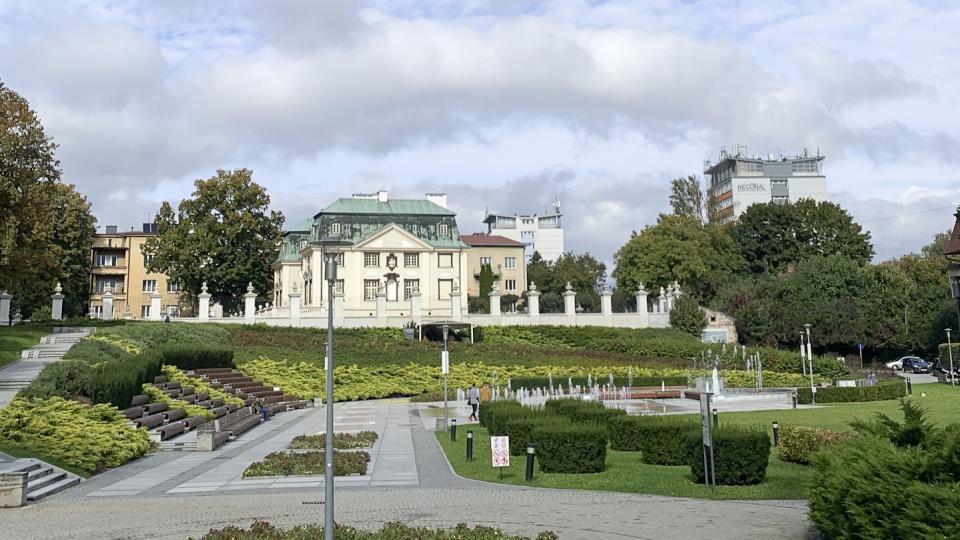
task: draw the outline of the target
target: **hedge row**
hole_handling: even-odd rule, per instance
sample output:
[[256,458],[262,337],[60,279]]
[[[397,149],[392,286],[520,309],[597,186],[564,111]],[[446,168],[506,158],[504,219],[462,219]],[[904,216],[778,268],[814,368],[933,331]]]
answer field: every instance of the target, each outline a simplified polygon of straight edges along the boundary
[[686,435],[691,432],[700,433],[700,425],[696,418],[688,416],[624,416],[610,420],[610,435],[611,449],[622,451],[640,452],[640,461],[647,464],[680,466],[688,464],[688,450],[686,444]]
[[[687,377],[681,376],[647,377],[636,377],[630,378],[622,376],[615,376],[613,384],[618,387],[631,385],[635,387],[660,387],[662,383],[668,386],[686,386],[688,382]],[[550,386],[550,379],[546,377],[518,377],[510,379],[511,387],[515,389],[522,388],[541,388]],[[562,377],[558,376],[553,378],[553,386],[562,385],[566,387],[570,384],[583,387],[589,383],[587,377]],[[609,376],[591,377],[591,382],[596,385],[609,384]]]
[[[771,441],[765,430],[761,428],[747,428],[735,426],[717,428],[712,431],[712,438],[714,462],[713,469],[716,475],[716,485],[748,485],[760,483],[764,480],[769,459]],[[705,483],[703,452],[701,432],[689,432],[684,436],[687,444],[689,464],[697,483]]]
[[[863,402],[898,399],[904,397],[906,393],[905,384],[899,381],[895,381],[867,387],[832,387],[818,388],[816,394],[816,400],[818,404],[829,403]],[[812,390],[807,387],[801,387],[797,389],[798,404],[812,404]]]
[[780,428],[779,443],[778,449],[781,460],[801,464],[808,464],[813,453],[828,445],[839,443],[848,440],[852,435],[848,433],[838,432],[826,429],[803,426],[791,426],[785,425]]

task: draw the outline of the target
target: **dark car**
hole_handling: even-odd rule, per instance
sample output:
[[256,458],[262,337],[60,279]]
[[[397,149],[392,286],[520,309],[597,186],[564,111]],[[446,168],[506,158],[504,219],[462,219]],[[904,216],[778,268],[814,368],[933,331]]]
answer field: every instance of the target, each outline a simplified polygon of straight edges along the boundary
[[[943,375],[949,377],[950,371],[950,364],[944,362],[939,358],[935,358],[930,364],[930,373],[933,375]],[[960,366],[955,366],[953,370],[954,377],[960,376]]]
[[902,369],[904,373],[909,372],[918,374],[921,373],[930,373],[930,368],[929,364],[920,358],[916,357],[908,357],[903,359]]

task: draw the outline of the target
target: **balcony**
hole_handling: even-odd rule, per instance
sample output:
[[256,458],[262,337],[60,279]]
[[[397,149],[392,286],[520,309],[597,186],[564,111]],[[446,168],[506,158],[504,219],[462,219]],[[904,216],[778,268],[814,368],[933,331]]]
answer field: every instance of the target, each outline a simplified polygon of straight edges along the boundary
[[92,266],[91,273],[98,275],[122,275],[126,274],[127,270],[127,265],[118,265],[114,266]]
[[[123,286],[118,286],[111,289],[112,293],[116,296],[117,295],[123,295],[125,292]],[[104,289],[99,289],[91,292],[91,295],[99,297],[104,294]]]
[[93,249],[103,249],[126,250],[129,248],[124,245],[124,240],[120,238],[106,238],[94,237],[92,244]]
[[[494,279],[499,279],[501,276],[501,270],[499,266],[496,268],[491,268]],[[478,267],[473,269],[473,275],[475,278],[479,278],[481,273],[481,268]]]

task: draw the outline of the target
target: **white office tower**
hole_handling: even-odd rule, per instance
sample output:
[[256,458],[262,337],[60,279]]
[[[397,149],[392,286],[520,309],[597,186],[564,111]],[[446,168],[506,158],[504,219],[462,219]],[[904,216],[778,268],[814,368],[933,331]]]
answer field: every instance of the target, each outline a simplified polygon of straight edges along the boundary
[[549,261],[554,261],[564,253],[564,232],[562,226],[562,218],[559,199],[555,199],[552,209],[546,211],[543,215],[533,214],[514,214],[510,215],[488,213],[484,220],[488,227],[488,233],[502,236],[523,243],[525,247],[525,253],[528,261],[534,252],[538,252],[543,259]]

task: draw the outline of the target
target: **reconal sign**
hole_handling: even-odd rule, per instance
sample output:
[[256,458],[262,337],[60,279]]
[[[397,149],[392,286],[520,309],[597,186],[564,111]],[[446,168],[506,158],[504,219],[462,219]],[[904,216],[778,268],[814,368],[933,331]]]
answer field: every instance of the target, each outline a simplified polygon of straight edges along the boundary
[[749,183],[742,183],[737,185],[737,190],[740,192],[763,192],[768,190],[768,185],[761,183],[756,183],[753,182]]

